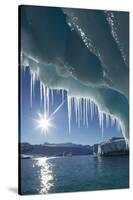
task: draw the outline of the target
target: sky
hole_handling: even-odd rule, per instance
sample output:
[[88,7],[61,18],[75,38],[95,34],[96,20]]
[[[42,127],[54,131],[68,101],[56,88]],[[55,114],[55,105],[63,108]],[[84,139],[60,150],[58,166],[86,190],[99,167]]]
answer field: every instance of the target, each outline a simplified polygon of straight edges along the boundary
[[[115,126],[111,127],[111,125],[107,128],[104,120],[104,126],[103,137],[102,135],[102,131],[100,127],[98,117],[96,112],[94,115],[93,120],[89,119],[89,124],[88,128],[81,123],[79,128],[75,119],[75,114],[73,109],[71,123],[71,132],[69,132],[68,120],[67,101],[67,92],[65,92],[65,101],[63,105],[54,116],[51,122],[52,126],[48,130],[46,135],[41,129],[37,127],[37,123],[36,121],[38,118],[38,113],[43,113],[43,106],[40,102],[40,84],[39,80],[36,80],[35,85],[34,91],[34,95],[32,99],[32,107],[30,101],[30,83],[31,77],[30,72],[28,67],[25,69],[27,70],[21,69],[21,111],[20,116],[21,114],[20,129],[20,142],[28,142],[32,144],[42,144],[46,142],[51,143],[64,143],[69,142],[77,144],[87,144],[92,145],[106,140],[112,137],[121,137],[122,135]],[[62,95],[56,90],[54,90],[54,101],[53,105],[50,97],[50,115],[62,102]]]

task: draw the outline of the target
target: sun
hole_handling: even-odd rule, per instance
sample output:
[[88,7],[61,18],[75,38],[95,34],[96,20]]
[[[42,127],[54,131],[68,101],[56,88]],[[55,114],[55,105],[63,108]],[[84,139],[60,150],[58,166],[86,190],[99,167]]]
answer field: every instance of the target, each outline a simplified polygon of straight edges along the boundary
[[49,128],[52,126],[51,121],[51,119],[45,114],[38,113],[38,119],[36,119],[38,129],[39,128],[41,128],[41,131],[44,132],[48,132]]
[[38,118],[36,119],[35,120],[37,124],[37,128],[40,128],[42,132],[46,134],[47,133],[48,133],[50,127],[56,127],[54,126],[53,126],[52,122],[54,118],[54,116],[59,110],[63,105],[65,103],[65,99],[54,111],[55,112],[53,112],[49,115],[48,116],[47,112],[42,113],[38,113]]

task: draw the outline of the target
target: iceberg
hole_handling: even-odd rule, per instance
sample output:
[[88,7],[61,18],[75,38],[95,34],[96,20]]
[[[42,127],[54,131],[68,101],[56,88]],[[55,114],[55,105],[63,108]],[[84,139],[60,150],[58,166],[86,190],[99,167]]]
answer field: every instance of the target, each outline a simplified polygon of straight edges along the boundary
[[128,155],[129,151],[128,145],[126,143],[123,137],[114,137],[106,141],[99,144],[95,144],[93,147],[93,152],[95,155],[102,156],[108,156],[123,155]]

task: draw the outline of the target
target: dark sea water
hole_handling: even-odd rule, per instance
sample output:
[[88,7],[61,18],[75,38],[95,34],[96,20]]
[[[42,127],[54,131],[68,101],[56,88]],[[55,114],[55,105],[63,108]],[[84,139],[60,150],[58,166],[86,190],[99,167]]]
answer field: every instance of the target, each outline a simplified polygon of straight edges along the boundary
[[128,156],[110,157],[106,157],[100,158],[102,157],[86,156],[74,156],[72,157],[37,158],[35,159],[21,159],[21,193],[26,195],[27,194],[40,194],[65,192],[86,191],[97,190],[112,189],[129,188],[129,161]]

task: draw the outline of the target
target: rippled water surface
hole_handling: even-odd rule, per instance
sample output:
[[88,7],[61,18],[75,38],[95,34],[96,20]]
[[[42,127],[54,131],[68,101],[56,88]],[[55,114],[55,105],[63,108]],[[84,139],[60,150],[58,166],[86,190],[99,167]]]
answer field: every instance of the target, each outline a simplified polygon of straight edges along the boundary
[[118,157],[107,157],[101,158],[90,156],[75,156],[71,157],[64,157],[48,158],[26,159],[21,159],[21,194],[41,194],[61,192],[87,191],[94,190],[110,189],[129,188],[129,165],[128,156]]

